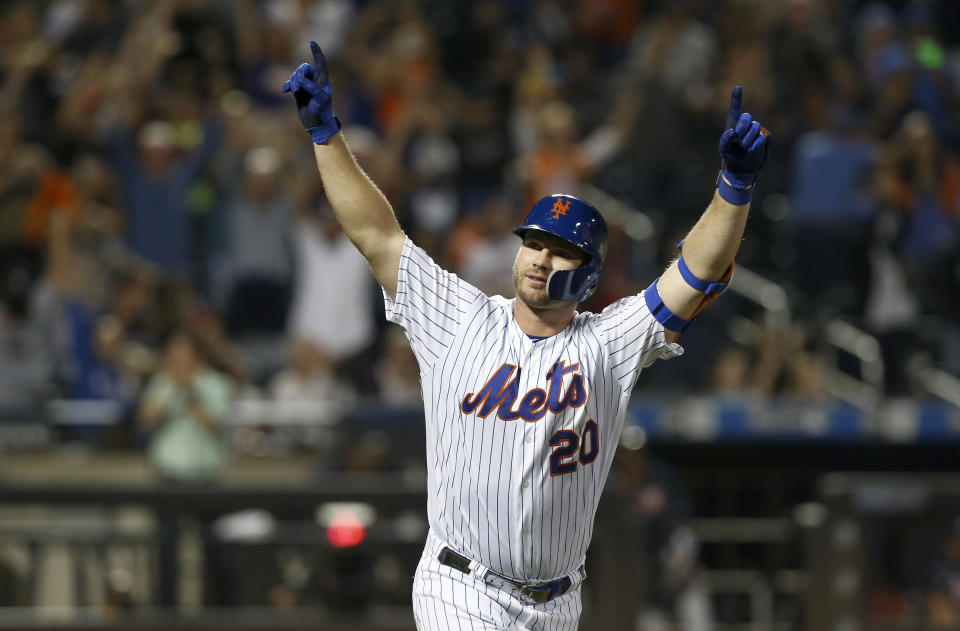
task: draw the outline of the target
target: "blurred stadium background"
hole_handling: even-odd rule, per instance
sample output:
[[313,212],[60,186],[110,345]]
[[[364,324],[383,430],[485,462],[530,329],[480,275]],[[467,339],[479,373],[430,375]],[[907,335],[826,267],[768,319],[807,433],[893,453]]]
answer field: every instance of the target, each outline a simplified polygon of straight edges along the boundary
[[[718,167],[716,148],[730,87],[743,84],[747,109],[772,131],[775,144],[759,185],[732,289],[682,338],[686,357],[654,366],[641,376],[597,522],[584,593],[583,629],[864,631],[960,628],[960,240],[960,2],[866,2],[847,0],[474,0],[470,1],[250,0],[4,0],[0,13],[0,629],[413,629],[409,585],[426,529],[423,424],[416,365],[401,333],[384,324],[379,289],[325,206],[308,139],[280,86],[318,40],[331,63],[336,111],[363,166],[392,200],[404,229],[438,261],[489,292],[511,294],[509,270],[518,244],[511,232],[531,199],[556,190],[582,195],[599,207],[613,225],[610,257],[590,311],[646,286],[672,258],[675,244],[709,201]],[[168,406],[172,384],[190,382],[201,401]]]

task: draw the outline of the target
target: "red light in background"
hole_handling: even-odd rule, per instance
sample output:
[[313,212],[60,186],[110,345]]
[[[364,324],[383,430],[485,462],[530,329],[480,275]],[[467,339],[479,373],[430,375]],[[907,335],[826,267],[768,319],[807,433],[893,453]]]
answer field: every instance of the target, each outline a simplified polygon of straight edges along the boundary
[[340,548],[356,546],[364,540],[366,535],[366,529],[362,522],[351,512],[344,511],[334,517],[327,529],[327,536],[330,543],[335,547]]

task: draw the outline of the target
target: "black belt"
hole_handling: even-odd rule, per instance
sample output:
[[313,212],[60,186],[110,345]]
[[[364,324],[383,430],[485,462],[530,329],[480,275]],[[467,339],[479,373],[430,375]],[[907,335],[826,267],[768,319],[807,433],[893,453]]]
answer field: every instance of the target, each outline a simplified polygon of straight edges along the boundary
[[[533,603],[540,604],[545,603],[567,592],[573,586],[570,578],[566,577],[543,583],[522,583],[487,569],[487,574],[492,576],[495,580],[488,580],[489,576],[484,578],[488,583],[500,587],[505,583],[512,587],[527,600]],[[471,560],[453,551],[447,547],[443,547],[438,556],[438,560],[443,564],[466,574],[470,573],[469,565]]]

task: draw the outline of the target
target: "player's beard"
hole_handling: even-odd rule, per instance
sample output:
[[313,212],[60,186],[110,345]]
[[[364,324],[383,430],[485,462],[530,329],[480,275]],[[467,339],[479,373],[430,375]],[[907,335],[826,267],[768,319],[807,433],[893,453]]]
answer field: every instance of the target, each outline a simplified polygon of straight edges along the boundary
[[526,276],[519,270],[516,260],[513,267],[513,279],[516,297],[532,308],[539,309],[544,309],[553,306],[553,302],[550,298],[547,292],[546,286],[542,289],[538,290],[524,287],[522,283]]

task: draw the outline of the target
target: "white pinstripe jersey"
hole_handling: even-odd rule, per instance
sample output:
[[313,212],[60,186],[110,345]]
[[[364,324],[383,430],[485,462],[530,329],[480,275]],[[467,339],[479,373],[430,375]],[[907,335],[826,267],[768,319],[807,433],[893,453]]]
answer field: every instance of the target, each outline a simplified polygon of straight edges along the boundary
[[428,517],[431,530],[455,550],[508,577],[526,581],[553,579],[573,571],[583,563],[591,537],[596,508],[618,443],[631,390],[641,369],[656,361],[683,353],[679,345],[666,343],[663,326],[649,313],[642,294],[626,297],[597,314],[577,312],[571,324],[557,335],[535,342],[521,330],[512,313],[513,299],[487,295],[440,267],[407,238],[401,258],[396,300],[385,295],[387,319],[403,326],[419,364],[426,423],[428,482]]

